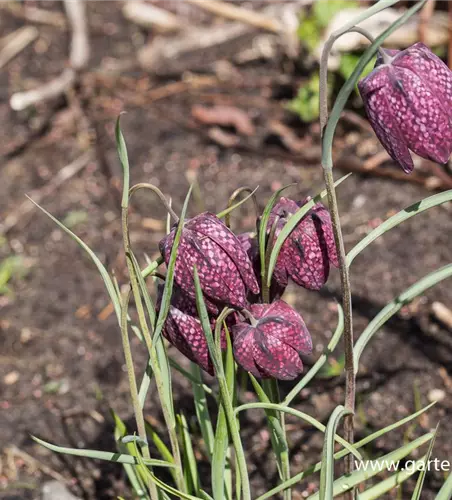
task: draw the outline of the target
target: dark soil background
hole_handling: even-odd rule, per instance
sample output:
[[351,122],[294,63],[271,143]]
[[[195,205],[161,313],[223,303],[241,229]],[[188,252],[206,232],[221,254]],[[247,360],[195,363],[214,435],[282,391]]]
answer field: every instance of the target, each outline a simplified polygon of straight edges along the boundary
[[[216,56],[226,73],[211,65],[189,74],[155,77],[134,64],[136,51],[153,37],[148,32],[123,19],[121,2],[88,2],[91,54],[89,65],[71,92],[18,113],[10,108],[9,99],[14,92],[32,88],[57,76],[67,64],[70,35],[66,28],[38,23],[39,37],[0,71],[1,174],[0,211],[2,224],[16,214],[21,215],[0,239],[0,264],[13,255],[21,259],[18,270],[9,281],[10,292],[0,294],[0,498],[38,499],[41,483],[51,478],[67,483],[76,495],[88,499],[132,498],[120,466],[55,455],[32,443],[30,433],[61,445],[114,450],[110,407],[131,424],[132,415],[119,331],[98,272],[81,249],[37,209],[22,211],[26,193],[37,200],[56,217],[65,222],[89,245],[124,284],[126,275],[120,228],[120,169],[114,142],[114,121],[123,109],[122,126],[129,150],[132,182],[152,182],[171,198],[179,211],[191,180],[196,178],[202,193],[191,203],[190,212],[223,210],[231,193],[240,186],[260,186],[257,195],[262,208],[273,191],[286,184],[297,183],[290,194],[298,199],[322,190],[318,125],[302,123],[284,107],[303,82],[307,72],[283,56],[233,65],[229,54]],[[365,451],[372,457],[378,456],[441,423],[432,457],[452,460],[452,341],[450,328],[436,318],[431,305],[436,301],[452,308],[452,289],[446,280],[401,310],[373,339],[363,357],[358,376],[357,436],[362,436],[400,419],[437,398],[440,402],[410,428],[385,436]],[[382,153],[358,106],[341,122],[336,143],[337,177],[351,171],[356,172],[337,189],[347,250],[387,216],[447,186],[448,173],[420,160],[413,178],[406,177],[388,160],[367,171],[359,171],[366,160]],[[431,271],[452,261],[450,203],[414,217],[375,242],[356,259],[351,269],[356,337],[385,303]],[[313,355],[304,360],[310,367],[325,347],[336,325],[336,300],[340,300],[339,273],[333,269],[329,282],[319,294],[289,287],[286,298],[300,309],[316,344]],[[263,414],[251,411],[241,421],[255,495],[278,483]],[[165,211],[155,198],[141,193],[134,201],[131,222],[131,241],[144,266],[144,253],[155,258],[165,225]],[[226,104],[247,114],[256,129],[248,137],[232,126],[221,129],[236,141],[230,148],[209,137],[210,126],[192,117],[192,106]],[[297,399],[294,405],[325,423],[335,405],[343,403],[343,377],[316,379]],[[319,460],[323,437],[306,425],[288,418],[293,473]],[[0,33],[6,34],[28,24],[22,5],[0,4]],[[178,408],[194,421],[189,384],[175,375],[175,396]],[[246,204],[231,221],[236,230],[253,229],[252,204]],[[84,155],[90,155],[85,167],[56,187],[58,172]],[[425,499],[433,498],[446,475],[434,471],[427,474]],[[146,413],[159,428],[161,418],[151,389]],[[65,16],[60,2],[25,2],[31,5]],[[294,490],[294,499],[314,490],[316,478],[300,483]],[[144,348],[134,344],[135,360],[140,372],[146,360]],[[116,60],[130,67],[117,74],[106,70]],[[414,484],[407,484],[401,492],[387,498],[408,498]],[[186,10],[187,19],[194,15],[191,9]],[[340,361],[340,348],[334,358]]]

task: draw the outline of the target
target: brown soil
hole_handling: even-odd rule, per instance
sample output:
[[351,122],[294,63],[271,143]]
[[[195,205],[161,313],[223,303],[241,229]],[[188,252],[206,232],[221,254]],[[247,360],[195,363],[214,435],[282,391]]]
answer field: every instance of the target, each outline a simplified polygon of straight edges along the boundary
[[[120,78],[100,77],[93,72],[110,56],[127,60],[147,37],[142,31],[123,20],[118,2],[89,3],[93,53],[89,70],[74,93],[27,111],[13,113],[8,104],[9,95],[59,74],[67,58],[67,33],[51,26],[39,25],[40,39],[21,53],[1,73],[0,117],[2,122],[0,205],[1,219],[18,210],[25,193],[39,194],[65,165],[79,157],[96,140],[92,163],[42,200],[43,206],[58,218],[80,215],[73,229],[124,282],[125,276],[119,217],[119,169],[113,137],[114,120],[121,109],[127,111],[121,122],[128,146],[133,182],[152,182],[170,196],[179,210],[189,184],[187,177],[196,173],[203,196],[191,204],[190,213],[197,213],[200,203],[213,212],[226,206],[229,195],[241,185],[259,186],[258,199],[262,207],[271,193],[282,185],[297,182],[292,194],[302,197],[320,191],[323,175],[318,162],[318,129],[288,118],[280,98],[295,90],[302,77],[281,61],[253,63],[239,68],[240,80],[202,90],[189,90],[151,103],[149,88],[166,85],[172,80],[154,80],[137,69]],[[1,242],[0,260],[10,255],[22,256],[25,275],[12,281],[13,295],[0,295],[1,378],[0,391],[1,498],[38,498],[40,482],[61,473],[76,493],[89,500],[131,496],[120,466],[54,455],[31,442],[30,433],[62,445],[113,450],[110,406],[130,423],[132,417],[119,332],[113,315],[106,314],[107,297],[98,273],[82,250],[37,209],[21,218]],[[436,301],[452,306],[451,286],[445,281],[407,306],[376,335],[364,355],[358,377],[358,438],[412,413],[418,404],[427,405],[432,389],[444,391],[445,397],[407,433],[396,432],[377,441],[367,452],[375,457],[442,422],[432,457],[451,460],[452,342],[449,330],[433,318],[430,305]],[[352,265],[352,275],[356,337],[384,304],[426,274],[452,261],[450,206],[442,206],[412,219],[375,242]],[[379,220],[430,194],[422,185],[355,173],[338,190],[347,249],[359,241]],[[208,139],[205,127],[190,118],[191,106],[226,100],[249,113],[257,127],[253,138],[241,137],[237,148],[223,148]],[[291,287],[287,299],[296,303],[313,336],[316,351],[305,362],[309,367],[322,350],[335,327],[335,302],[339,297],[339,278],[336,269],[320,294]],[[277,482],[263,415],[251,411],[242,422],[253,488],[257,495]],[[164,228],[165,212],[155,199],[137,195],[131,220],[131,237],[137,255],[154,257]],[[343,401],[343,378],[315,380],[295,404],[325,423],[333,407]],[[318,460],[323,437],[304,424],[288,419],[294,472]],[[283,119],[306,145],[297,159],[270,130],[271,119]],[[175,390],[176,405],[192,420],[194,416],[187,383],[176,377]],[[377,148],[373,135],[363,128],[340,129],[341,149],[353,135]],[[0,12],[0,30],[7,34],[25,23],[3,8]],[[232,219],[236,229],[253,228],[251,203]],[[427,473],[425,499],[433,498],[443,479],[439,472]],[[11,457],[11,445],[33,456],[45,469],[18,456]],[[145,366],[145,350],[134,344],[137,367]],[[147,405],[147,413],[159,422],[152,390]],[[313,485],[305,481],[295,488],[298,498]],[[45,6],[61,12],[61,5],[45,2]],[[407,498],[412,486],[404,486],[402,497]]]

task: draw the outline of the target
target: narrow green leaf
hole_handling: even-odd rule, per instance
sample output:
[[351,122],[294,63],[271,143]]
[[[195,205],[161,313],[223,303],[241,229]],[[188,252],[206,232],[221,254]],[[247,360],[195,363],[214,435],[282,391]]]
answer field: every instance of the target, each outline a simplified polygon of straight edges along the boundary
[[423,467],[420,472],[416,486],[412,496],[412,500],[421,500],[421,495],[424,482],[427,470],[428,469],[427,464],[428,464],[433,451],[434,444],[435,442],[439,427],[439,423],[438,423],[435,430],[433,438],[430,442],[428,451],[423,460]]
[[322,456],[322,463],[320,475],[320,483],[319,494],[320,500],[328,500],[333,498],[334,466],[334,451],[336,430],[340,419],[344,416],[352,413],[351,410],[344,408],[341,404],[334,409],[334,410],[328,422],[325,432],[324,444]]
[[145,408],[144,407],[148,391],[152,380],[153,372],[151,363],[149,358],[146,367],[140,387],[138,397],[141,409]]
[[[145,500],[150,499],[144,482],[137,470],[132,464],[123,464],[124,469],[135,493],[140,499]],[[116,442],[117,448],[120,453],[124,453],[132,455],[133,451],[132,446],[121,443],[120,439],[128,433],[125,425],[118,415],[112,409],[111,411],[115,423],[114,436]]]
[[215,215],[219,218],[223,218],[239,207],[253,196],[259,188],[259,186],[258,185],[255,189],[244,198],[230,207],[229,207],[218,213]]
[[452,497],[452,473],[449,473],[449,475],[440,490],[435,500],[450,500]]
[[269,200],[262,214],[259,226],[258,236],[259,240],[259,251],[261,268],[262,278],[264,278],[265,274],[265,266],[266,244],[266,236],[268,223],[271,211],[275,204],[277,199],[281,194],[285,190],[297,184],[293,183],[281,188],[274,193]]
[[197,418],[206,449],[206,455],[211,462],[213,453],[214,434],[211,420],[207,402],[207,396],[203,386],[201,370],[198,365],[192,362],[191,365],[191,369],[192,375],[196,382],[192,382],[192,387],[194,398],[195,410]]
[[[31,436],[34,441],[48,449],[56,452],[61,453],[88,458],[90,458],[126,464],[138,464],[136,457],[130,455],[112,452],[107,452],[95,450],[70,448],[53,445],[34,436]],[[175,465],[166,461],[151,459],[149,460],[145,460],[146,465],[149,465],[159,467],[167,467],[171,468]]]
[[365,347],[371,339],[374,334],[395,314],[405,305],[434,285],[447,278],[452,277],[452,263],[445,266],[427,275],[406,290],[391,302],[384,307],[371,321],[361,335],[355,345],[354,350],[355,366],[358,367],[360,357]]
[[452,201],[452,189],[444,192],[434,195],[417,202],[402,210],[382,223],[372,231],[355,246],[348,254],[346,260],[349,267],[353,261],[359,253],[360,253],[369,245],[379,237],[391,229],[397,226],[406,220],[423,212],[433,207]]
[[148,421],[145,421],[146,431],[147,434],[150,438],[156,447],[163,459],[167,462],[174,464],[174,458],[165,443],[161,439],[158,434],[153,427]]
[[311,381],[324,365],[329,357],[333,352],[342,336],[344,325],[344,315],[342,307],[339,303],[338,306],[338,321],[335,332],[323,353],[311,368],[293,388],[282,402],[281,404],[288,406],[306,385]]
[[187,500],[199,500],[199,498],[185,493],[167,484],[155,476],[146,466],[145,462],[141,456],[138,456],[138,465],[142,468],[143,472],[148,480],[154,482],[158,486],[167,492],[180,498]]
[[27,196],[28,199],[54,222],[64,231],[76,241],[79,245],[85,251],[96,266],[103,280],[112,303],[119,322],[120,321],[121,315],[121,307],[112,279],[98,257],[81,238],[76,235],[51,214],[37,203]]
[[160,309],[154,333],[154,342],[158,339],[161,333],[169,310],[173,287],[175,267],[178,251],[179,244],[181,239],[182,231],[190,197],[192,190],[192,185],[190,188],[185,199],[176,232],[173,245],[171,251],[169,263],[167,267],[167,271],[164,289],[161,302]]
[[417,467],[421,466],[425,459],[425,455],[413,464],[414,466],[402,470],[379,482],[375,485],[365,490],[364,492],[357,495],[357,500],[376,500],[382,498],[383,495],[396,487],[400,485],[410,477],[417,471]]
[[[387,464],[396,462],[404,458],[421,446],[431,440],[434,434],[432,433],[428,433],[398,449],[368,463],[366,470],[354,470],[351,474],[343,476],[334,481],[333,488],[333,494],[330,498],[337,495],[342,494],[352,489],[359,484],[375,476],[386,469]],[[318,491],[317,493],[308,497],[308,500],[320,500],[320,494]]]
[[[199,384],[199,381],[190,373],[186,370],[174,359],[170,357],[169,358],[169,363],[171,367],[175,369],[191,382],[193,384]],[[212,395],[215,400],[215,396],[213,393],[212,389],[205,384],[201,382],[201,385],[205,393]]]
[[[280,250],[286,239],[309,210],[319,201],[327,195],[326,188],[304,205],[295,213],[290,217],[278,236],[272,250],[269,262],[267,277],[267,285],[270,286],[273,273]],[[334,184],[335,188],[349,177],[352,174],[350,173],[337,180]]]
[[[245,456],[238,428],[237,421],[235,417],[227,382],[223,368],[221,355],[218,351],[213,337],[207,310],[204,300],[198,273],[196,266],[193,268],[197,310],[199,318],[205,335],[211,359],[214,366],[215,374],[219,385],[221,406],[224,410],[227,424],[231,437],[237,459],[238,471],[240,475],[244,500],[251,500],[250,488]],[[221,314],[217,321],[221,326]]]
[[179,415],[178,414],[179,426],[181,432],[182,442],[184,453],[184,457],[187,464],[187,470],[190,475],[190,481],[193,488],[193,493],[199,496],[200,486],[200,482],[198,474],[197,463],[194,452],[189,429],[185,416],[183,414]]
[[120,128],[120,115],[119,115],[116,122],[115,131],[117,149],[120,161],[123,171],[123,185],[122,208],[126,208],[128,206],[129,194],[129,185],[130,173],[127,149],[123,135]]
[[225,480],[224,480],[227,461],[227,451],[229,444],[229,438],[225,413],[223,407],[220,406],[217,421],[213,450],[211,471],[212,493],[215,500],[222,500],[226,497],[230,499],[231,497],[225,489]]
[[[434,402],[424,408],[386,427],[375,432],[363,439],[353,445],[355,449],[361,448],[378,438],[402,426],[414,420],[434,406],[435,402]],[[268,498],[272,498],[285,489],[298,483],[310,475],[321,470],[321,462],[318,463],[295,475],[291,479],[272,489],[257,499],[258,500],[264,500]],[[348,456],[349,452],[346,448],[334,454],[335,460]]]
[[[242,405],[235,409],[235,413],[249,409],[270,409],[290,414],[307,422],[322,432],[325,432],[326,428],[322,423],[305,413],[280,404],[268,403],[248,403]],[[360,453],[356,450],[355,446],[350,444],[340,436],[336,435],[335,437],[336,441],[346,448],[346,449],[360,460],[362,458]]]

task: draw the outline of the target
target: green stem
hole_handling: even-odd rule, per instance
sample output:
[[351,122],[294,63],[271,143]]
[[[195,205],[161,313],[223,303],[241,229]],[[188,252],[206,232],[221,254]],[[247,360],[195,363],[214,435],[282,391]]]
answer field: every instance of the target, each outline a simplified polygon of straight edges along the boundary
[[[290,480],[290,466],[289,455],[286,436],[285,423],[285,417],[283,412],[277,412],[277,418],[281,427],[284,440],[285,449],[279,452],[279,457],[282,481],[284,482]],[[272,403],[280,404],[280,397],[278,384],[277,380],[273,378],[269,380],[263,380],[263,387]],[[291,500],[292,496],[290,487],[289,489],[284,490],[283,495],[284,500]]]
[[[139,404],[138,389],[134,369],[133,361],[128,334],[128,320],[127,316],[128,306],[131,292],[130,289],[124,296],[121,311],[121,331],[123,348],[125,359],[132,402],[139,437],[145,442],[147,441],[144,418],[140,403]],[[149,481],[148,486],[151,497],[152,500],[158,500],[159,497],[156,485],[153,481]],[[150,452],[148,446],[142,446],[142,451],[144,459],[150,459]]]
[[[227,209],[229,209],[233,206],[234,202],[241,193],[246,192],[252,197],[254,207],[256,215],[256,220],[259,216],[259,208],[256,195],[255,194],[255,190],[253,190],[249,187],[245,186],[237,189],[233,192],[228,201]],[[228,228],[230,228],[230,211],[225,216],[225,223]]]
[[186,493],[186,487],[184,479],[180,449],[177,434],[176,421],[171,410],[168,406],[166,401],[163,381],[156,349],[149,330],[143,305],[138,281],[131,257],[131,251],[129,234],[128,229],[128,210],[127,206],[122,206],[122,224],[124,248],[133,293],[139,319],[140,326],[149,354],[164,417],[170,440],[173,455],[175,463],[175,476],[177,488]]

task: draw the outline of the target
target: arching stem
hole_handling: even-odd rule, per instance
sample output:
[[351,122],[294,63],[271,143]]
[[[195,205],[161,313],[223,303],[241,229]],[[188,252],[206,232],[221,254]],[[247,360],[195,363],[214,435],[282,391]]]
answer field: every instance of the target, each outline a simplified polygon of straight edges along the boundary
[[134,193],[140,189],[148,189],[154,192],[160,199],[168,212],[174,220],[175,222],[179,222],[179,218],[172,208],[170,204],[160,189],[153,185],[148,183],[139,183],[130,188],[129,193],[129,200]]

